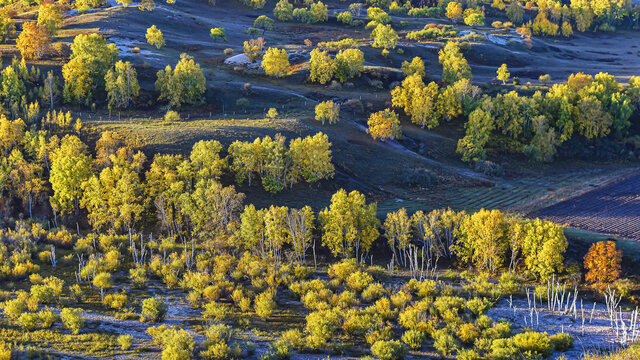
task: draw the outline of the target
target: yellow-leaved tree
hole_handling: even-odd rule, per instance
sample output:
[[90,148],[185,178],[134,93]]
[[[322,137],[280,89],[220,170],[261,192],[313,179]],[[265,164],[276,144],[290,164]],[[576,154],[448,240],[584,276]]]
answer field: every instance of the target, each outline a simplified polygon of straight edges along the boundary
[[376,216],[377,208],[377,203],[366,204],[366,200],[364,195],[355,190],[348,193],[342,188],[332,196],[330,206],[321,211],[319,215],[322,232],[322,244],[329,248],[333,255],[346,259],[355,258],[358,262],[363,261],[371,247],[372,243],[378,238],[379,221]]
[[368,127],[367,132],[375,139],[379,139],[383,141],[387,139],[395,140],[401,137],[401,127],[400,122],[396,113],[389,109],[387,109],[371,114],[368,121]]
[[290,65],[288,55],[285,49],[272,48],[268,48],[266,52],[263,57],[262,63],[262,67],[266,74],[272,76],[279,78],[285,76],[288,72],[289,67]]

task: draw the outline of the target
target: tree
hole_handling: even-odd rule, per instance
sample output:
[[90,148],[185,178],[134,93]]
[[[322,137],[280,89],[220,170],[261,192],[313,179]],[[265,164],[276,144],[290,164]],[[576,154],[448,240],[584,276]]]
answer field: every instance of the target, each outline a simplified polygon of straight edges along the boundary
[[399,38],[397,34],[394,29],[390,25],[386,25],[378,24],[376,28],[371,33],[370,37],[373,41],[372,47],[377,48],[382,48],[384,54],[384,50],[388,51],[389,48],[394,49]]
[[96,274],[92,282],[93,286],[100,288],[101,300],[104,301],[104,290],[112,287],[113,285],[113,281],[110,273],[105,272],[101,272],[97,274]]
[[12,66],[8,66],[2,70],[1,75],[1,93],[4,98],[9,105],[17,104],[25,93],[26,89],[24,83],[19,74],[15,72],[14,68]]
[[602,241],[592,244],[584,259],[584,266],[587,271],[585,278],[586,281],[596,288],[602,290],[608,285],[616,281],[619,277],[621,273],[622,251],[616,249],[616,244],[612,241]]
[[456,22],[462,19],[463,11],[462,5],[458,2],[452,1],[447,4],[446,11],[446,16],[454,22]]
[[360,76],[364,68],[364,55],[362,51],[358,49],[347,49],[343,50],[340,50],[335,59],[336,63],[336,68],[335,75],[341,82],[345,82],[347,79]]
[[45,55],[49,48],[51,42],[50,33],[46,26],[38,24],[35,22],[25,22],[22,27],[22,31],[18,37],[16,45],[23,58],[30,59],[40,59]]
[[168,100],[171,107],[180,107],[182,103],[191,104],[199,104],[202,100],[202,96],[206,89],[206,80],[199,64],[195,63],[192,57],[182,53],[180,60],[173,70],[169,65],[163,70],[158,71],[155,86],[160,92],[159,100]]
[[[306,255],[307,249],[312,245],[315,216],[310,206],[306,206],[301,209],[290,209],[285,218],[285,222],[287,229],[287,242],[291,244],[296,261],[300,264],[304,264],[306,260]],[[313,246],[314,264],[315,262],[315,241]]]
[[290,161],[290,167],[288,171],[289,183],[292,184],[297,182],[302,178],[308,183],[312,183],[322,179],[332,178],[335,170],[332,161],[331,143],[327,135],[320,132],[312,136],[308,136],[303,139],[298,138],[291,141],[287,155]]
[[286,75],[290,66],[289,61],[288,55],[285,49],[272,48],[268,48],[266,52],[263,57],[262,67],[267,75],[274,76],[278,78]]
[[293,5],[287,0],[279,0],[276,5],[273,11],[275,17],[280,21],[289,21],[293,19],[292,15],[293,11]]
[[180,196],[179,201],[181,214],[188,220],[190,225],[193,230],[193,235],[198,238],[204,240],[214,239],[217,234],[231,234],[237,225],[237,221],[244,197],[243,193],[237,193],[234,186],[223,187],[220,183],[212,179],[208,179],[199,181],[191,193],[184,193]]
[[337,123],[339,119],[340,105],[335,103],[332,101],[326,101],[318,103],[315,107],[315,119],[322,122],[323,126],[326,120],[331,124]]
[[465,137],[459,140],[457,146],[457,152],[461,154],[462,160],[466,162],[484,159],[486,155],[484,147],[489,141],[491,133],[495,127],[495,121],[490,113],[486,112],[479,107],[470,114],[469,119],[465,125],[466,133]]
[[511,1],[509,5],[506,9],[506,14],[509,20],[513,23],[517,25],[522,23],[523,18],[524,14],[524,10],[522,6],[519,1]]
[[261,15],[254,21],[253,25],[255,28],[262,29],[263,31],[263,35],[266,31],[270,31],[274,29],[274,20],[265,15]]
[[340,256],[344,259],[355,258],[357,262],[364,260],[372,244],[379,235],[378,229],[379,221],[376,216],[377,208],[376,203],[366,204],[365,196],[357,191],[347,192],[341,189],[332,196],[330,206],[321,211],[319,215],[322,232],[322,244],[328,247],[334,256]]
[[109,108],[127,108],[132,100],[138,97],[140,89],[137,78],[137,73],[130,62],[126,62],[118,61],[115,65],[114,69],[110,69],[105,76],[105,84],[107,92],[108,102]]
[[15,35],[16,31],[15,21],[13,19],[13,13],[7,7],[0,9],[0,41],[6,44],[7,41],[10,37]]
[[387,214],[384,224],[385,234],[387,241],[393,252],[394,258],[403,265],[406,266],[406,261],[408,257],[408,252],[412,234],[412,222],[407,213],[405,208],[402,208],[397,211],[388,213]]
[[504,264],[509,247],[508,234],[508,223],[503,213],[498,210],[489,210],[481,209],[481,210],[464,218],[460,226],[459,239],[451,248],[452,251],[462,263],[472,263],[480,271],[487,271],[494,272]]
[[419,57],[414,57],[411,62],[405,61],[401,64],[401,69],[405,76],[408,77],[412,75],[417,73],[421,77],[425,77],[425,66],[423,60]]
[[262,37],[255,39],[251,39],[243,43],[243,51],[246,56],[252,61],[254,61],[262,56],[262,52],[266,43]]
[[524,264],[528,272],[532,273],[539,279],[543,281],[550,279],[555,272],[562,270],[564,259],[563,255],[567,249],[568,243],[562,227],[551,222],[536,218],[532,220],[524,220],[516,219],[510,229],[511,247],[512,254],[516,248],[521,252],[524,259]]
[[327,53],[327,51],[322,51],[316,48],[310,52],[310,63],[309,68],[311,81],[317,82],[323,85],[329,81],[330,81],[336,71],[337,65],[334,59],[331,58]]
[[59,80],[57,76],[53,75],[53,71],[48,71],[47,76],[44,80],[43,91],[43,97],[49,104],[50,111],[54,109],[54,105],[60,95]]
[[65,102],[69,103],[74,102],[80,104],[88,104],[92,97],[93,90],[95,86],[91,77],[91,73],[85,62],[82,58],[74,58],[63,66],[62,70],[64,81],[63,95]]
[[51,3],[42,3],[38,10],[38,14],[37,23],[40,25],[44,25],[49,31],[52,36],[56,34],[57,30],[61,27],[62,23],[62,13],[61,9],[58,5]]
[[597,138],[606,136],[610,132],[610,128],[613,122],[613,119],[610,113],[606,112],[599,100],[593,96],[586,96],[579,101],[576,107],[577,118],[575,122],[578,133],[589,139]]
[[91,171],[91,160],[90,156],[86,155],[86,146],[78,137],[71,135],[66,135],[61,141],[60,146],[52,154],[52,163],[49,181],[54,194],[50,199],[51,204],[54,211],[64,215],[70,213],[79,209],[79,201],[82,194],[82,184],[90,177]]
[[443,68],[443,74],[442,78],[444,82],[452,84],[461,79],[467,79],[471,80],[472,78],[471,70],[466,60],[460,51],[459,45],[454,42],[448,42],[445,46],[445,48],[439,51],[439,61]]
[[110,156],[111,166],[103,169],[98,176],[93,176],[83,183],[82,188],[84,192],[81,204],[87,211],[89,222],[95,230],[100,230],[104,225],[109,224],[112,231],[116,233],[123,229],[129,234],[130,240],[133,233],[135,224],[139,220],[144,209],[142,194],[143,188],[139,177],[139,173],[146,158],[142,152],[134,154],[129,148],[123,147],[117,150],[115,154]]
[[464,17],[464,23],[469,26],[473,27],[478,26],[483,26],[484,24],[485,18],[483,14],[478,12],[474,12],[469,14]]
[[224,28],[217,27],[215,28],[211,28],[210,33],[210,37],[214,39],[214,41],[217,41],[219,39],[223,39],[221,40],[226,41],[226,33]]
[[507,82],[510,77],[510,73],[509,72],[506,64],[503,64],[498,68],[497,73],[497,79],[502,81],[504,86],[505,83],[506,85],[506,80]]
[[[108,70],[112,68],[119,59],[118,48],[113,44],[107,44],[106,40],[99,34],[95,33],[91,34],[81,34],[76,36],[71,47],[72,54],[69,60],[80,59],[88,69],[92,80],[95,87],[100,90],[104,89],[105,76]],[[65,76],[65,82],[68,80]]]
[[270,108],[267,112],[266,117],[272,121],[278,116],[278,113],[276,108]]
[[371,114],[368,121],[368,128],[367,132],[375,139],[380,139],[383,141],[386,139],[394,140],[402,136],[400,122],[396,113],[388,108],[384,110]]
[[146,33],[146,37],[148,44],[154,46],[158,49],[159,49],[165,45],[165,42],[162,31],[157,28],[156,25],[153,25],[147,29]]

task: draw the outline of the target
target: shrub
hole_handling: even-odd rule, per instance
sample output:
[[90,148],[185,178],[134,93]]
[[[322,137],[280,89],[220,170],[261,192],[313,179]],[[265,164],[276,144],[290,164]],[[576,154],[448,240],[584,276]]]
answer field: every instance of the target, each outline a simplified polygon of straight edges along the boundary
[[352,290],[358,292],[362,292],[373,280],[372,276],[364,272],[360,271],[356,271],[347,278],[347,287]]
[[122,309],[127,303],[128,298],[126,294],[122,293],[111,293],[113,294],[108,294],[104,297],[103,304],[113,309]]
[[550,343],[550,340],[546,333],[542,333],[533,331],[516,334],[513,338],[514,345],[527,357],[539,356],[548,357],[553,350]]
[[509,272],[504,272],[499,279],[499,285],[501,290],[503,294],[508,295],[514,295],[520,292],[521,286],[522,286],[516,275]]
[[466,344],[472,344],[480,334],[480,329],[473,324],[469,323],[465,323],[460,326],[457,332],[457,334],[461,341]]
[[359,268],[354,260],[344,260],[344,261],[337,263],[331,265],[328,270],[328,274],[331,278],[338,279],[342,282],[347,280],[348,277],[359,270]]
[[122,351],[126,351],[130,349],[132,345],[133,341],[133,336],[131,335],[120,335],[116,340]]
[[460,297],[446,296],[440,296],[434,301],[433,306],[437,310],[439,314],[444,314],[448,310],[453,311],[457,313],[462,309],[465,303],[464,299]]
[[82,309],[63,308],[61,312],[61,318],[63,325],[73,333],[71,334],[78,334],[84,325],[84,319],[82,315]]
[[52,327],[54,323],[58,320],[58,315],[49,309],[43,309],[38,313],[38,317],[41,324],[42,328],[48,328]]
[[334,310],[324,310],[310,313],[306,318],[306,325],[305,330],[309,335],[307,338],[308,347],[312,349],[318,349],[325,345],[328,340],[334,335],[339,325],[341,318],[338,312]]
[[282,334],[280,338],[285,341],[289,343],[293,348],[298,349],[302,349],[305,345],[305,344],[302,332],[296,329],[290,329],[282,333]]
[[491,305],[490,301],[489,301],[485,298],[481,299],[476,297],[475,298],[468,300],[466,304],[467,308],[474,314],[477,316],[482,314],[486,312],[490,307]]
[[390,299],[392,303],[395,307],[400,309],[404,309],[408,303],[412,300],[412,295],[403,291],[399,291],[396,293],[391,295]]
[[425,335],[421,331],[415,330],[407,330],[402,336],[401,340],[412,349],[416,350],[421,348],[425,340]]
[[388,341],[378,341],[374,343],[371,347],[371,351],[373,355],[382,360],[400,360],[405,358],[406,352],[406,348],[400,341],[394,340]]
[[9,345],[3,341],[0,341],[0,360],[9,360],[11,359],[12,351],[10,345]]
[[512,339],[497,339],[492,342],[491,349],[490,358],[493,360],[510,360],[518,358],[519,352]]
[[169,110],[164,116],[164,120],[172,122],[179,121],[181,120],[179,113],[175,111],[171,110]]
[[167,307],[163,300],[155,298],[148,298],[143,301],[142,306],[142,314],[145,320],[152,322],[158,322],[162,321],[165,317],[167,312]]
[[508,322],[503,320],[504,321],[500,321],[494,325],[493,329],[495,330],[496,338],[506,338],[510,336],[512,332],[512,324]]
[[371,302],[377,300],[381,298],[387,294],[387,291],[382,284],[378,283],[374,283],[367,286],[367,287],[362,293],[362,297],[364,301]]
[[565,333],[558,333],[550,336],[551,343],[555,351],[565,352],[570,349],[573,345],[574,339],[572,335]]
[[31,331],[36,329],[37,327],[38,321],[38,317],[36,314],[25,312],[20,315],[17,321],[20,327],[27,331]]
[[257,316],[258,316],[263,320],[265,320],[272,315],[273,312],[276,307],[276,303],[273,296],[272,292],[267,291],[260,294],[256,296],[254,306],[255,311]]
[[441,329],[436,331],[433,335],[434,341],[434,347],[441,356],[446,356],[450,355],[458,348],[457,343],[454,337],[445,329]]
[[473,350],[469,349],[464,349],[460,351],[459,351],[456,357],[456,360],[479,360],[480,358],[479,354]]
[[476,319],[475,324],[476,326],[482,329],[491,328],[493,325],[493,321],[489,316],[485,315],[481,315]]

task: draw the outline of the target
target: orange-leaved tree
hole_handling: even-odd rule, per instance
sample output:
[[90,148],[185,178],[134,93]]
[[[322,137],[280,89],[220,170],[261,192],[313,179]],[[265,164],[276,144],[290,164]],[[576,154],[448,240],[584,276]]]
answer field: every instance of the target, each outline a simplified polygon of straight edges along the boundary
[[592,244],[584,259],[584,268],[588,271],[584,279],[593,286],[601,290],[618,279],[620,275],[621,271],[622,251],[617,249],[614,241],[603,241]]

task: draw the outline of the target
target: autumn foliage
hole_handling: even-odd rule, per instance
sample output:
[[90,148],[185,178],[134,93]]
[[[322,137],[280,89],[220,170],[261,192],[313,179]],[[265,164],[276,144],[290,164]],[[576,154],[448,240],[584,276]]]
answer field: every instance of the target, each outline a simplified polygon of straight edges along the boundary
[[614,241],[602,241],[593,244],[590,248],[584,259],[584,268],[588,271],[585,277],[586,282],[590,283],[595,287],[601,289],[607,285],[615,281],[619,278],[621,271],[622,251],[617,249]]

